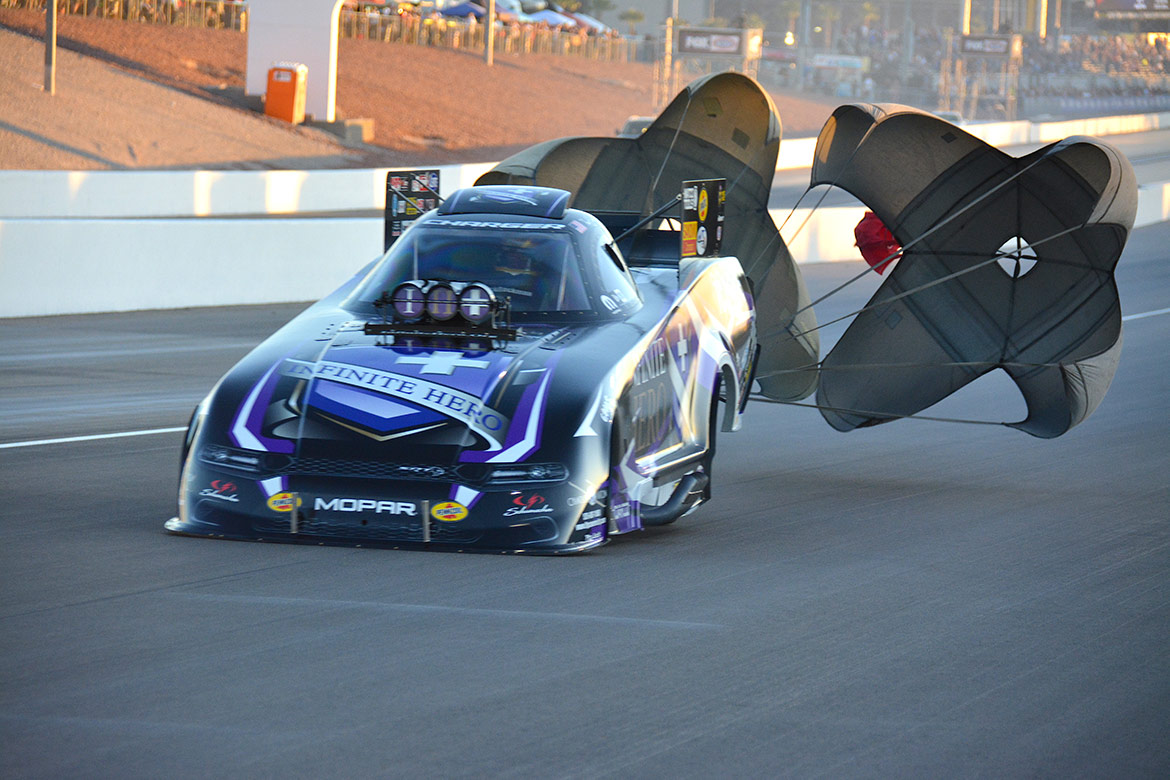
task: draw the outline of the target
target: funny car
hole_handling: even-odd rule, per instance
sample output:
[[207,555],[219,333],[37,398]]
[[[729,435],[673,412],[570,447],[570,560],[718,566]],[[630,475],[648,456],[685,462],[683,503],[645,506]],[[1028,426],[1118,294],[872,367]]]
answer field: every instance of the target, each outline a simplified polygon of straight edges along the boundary
[[545,553],[575,552],[598,546],[613,535],[675,520],[709,498],[716,429],[736,430],[747,396],[756,349],[751,286],[735,258],[699,256],[631,267],[601,218],[568,206],[569,192],[558,189],[502,185],[462,189],[416,220],[372,267],[292,321],[229,371],[196,410],[187,433],[181,478],[179,515],[166,525],[174,533],[228,538]]

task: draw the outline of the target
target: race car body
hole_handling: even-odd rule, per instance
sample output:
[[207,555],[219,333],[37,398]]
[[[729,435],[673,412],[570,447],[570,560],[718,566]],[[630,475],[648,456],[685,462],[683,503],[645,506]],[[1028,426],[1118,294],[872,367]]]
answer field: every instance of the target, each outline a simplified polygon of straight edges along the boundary
[[735,257],[696,257],[631,268],[602,220],[567,206],[569,192],[541,187],[487,186],[461,190],[414,222],[381,259],[262,343],[223,378],[195,411],[183,456],[179,515],[166,524],[169,531],[196,536],[447,549],[555,553],[588,550],[621,533],[673,521],[708,498],[716,427],[736,429],[747,396],[756,349],[752,288]]

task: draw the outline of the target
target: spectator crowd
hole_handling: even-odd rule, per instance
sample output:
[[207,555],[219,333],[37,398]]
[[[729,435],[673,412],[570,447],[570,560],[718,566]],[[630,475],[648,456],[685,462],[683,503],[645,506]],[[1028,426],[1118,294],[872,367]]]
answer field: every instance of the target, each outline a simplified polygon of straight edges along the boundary
[[[1170,94],[1170,54],[1167,34],[1105,34],[1077,33],[1053,36],[1043,41],[1034,35],[1022,35],[1023,54],[1019,72],[1021,96],[1064,95],[1082,97],[1090,84],[1094,95],[1119,95],[1132,96]],[[868,57],[871,63],[858,96],[902,94],[937,90],[948,48],[948,30],[923,25],[916,29],[910,62],[904,66],[903,30],[885,29],[879,22],[846,27],[837,32],[831,45],[834,53]],[[829,90],[838,75],[831,73],[814,73],[811,82]]]

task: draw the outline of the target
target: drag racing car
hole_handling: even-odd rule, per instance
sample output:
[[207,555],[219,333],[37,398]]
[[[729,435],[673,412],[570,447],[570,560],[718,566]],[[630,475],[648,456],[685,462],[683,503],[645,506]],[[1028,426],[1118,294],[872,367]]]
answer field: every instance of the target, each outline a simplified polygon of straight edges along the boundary
[[184,445],[178,516],[165,525],[173,533],[239,539],[545,553],[579,552],[645,526],[669,524],[711,498],[716,432],[737,430],[749,396],[793,404],[816,393],[816,407],[833,428],[846,432],[916,415],[992,370],[1007,373],[1027,403],[1027,418],[1002,424],[1040,438],[1057,438],[1086,419],[1102,400],[1120,359],[1122,319],[1113,271],[1134,222],[1138,190],[1132,168],[1119,151],[1095,139],[1072,137],[1016,158],[934,115],[904,106],[859,104],[837,108],[817,139],[809,185],[844,188],[870,210],[862,224],[882,239],[861,249],[883,282],[823,359],[818,325],[800,272],[767,209],[782,134],[775,106],[758,84],[741,74],[720,72],[688,85],[638,137],[557,139],[521,151],[442,200],[435,171],[388,175],[384,256],[266,340],[229,372],[194,411]]
[[[674,520],[708,499],[717,426],[739,428],[756,350],[752,296],[748,280],[735,258],[697,256],[630,267],[606,225],[597,216],[569,207],[567,190],[502,185],[461,189],[415,221],[371,269],[299,316],[240,362],[197,408],[187,435],[178,516],[166,525],[174,533],[215,537],[552,553],[586,550],[617,534]],[[715,203],[703,215],[717,219]]]

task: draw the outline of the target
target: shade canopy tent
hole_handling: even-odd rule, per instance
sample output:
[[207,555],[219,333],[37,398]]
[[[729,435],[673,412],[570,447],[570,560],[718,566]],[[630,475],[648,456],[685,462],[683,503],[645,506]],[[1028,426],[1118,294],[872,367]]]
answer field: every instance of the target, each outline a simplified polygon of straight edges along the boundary
[[527,14],[533,22],[546,24],[552,27],[565,27],[574,28],[578,26],[578,22],[574,19],[550,9],[544,9]]
[[478,19],[486,15],[486,11],[483,6],[472,2],[464,2],[456,5],[445,7],[440,10],[442,14],[446,16],[459,18],[474,17]]

